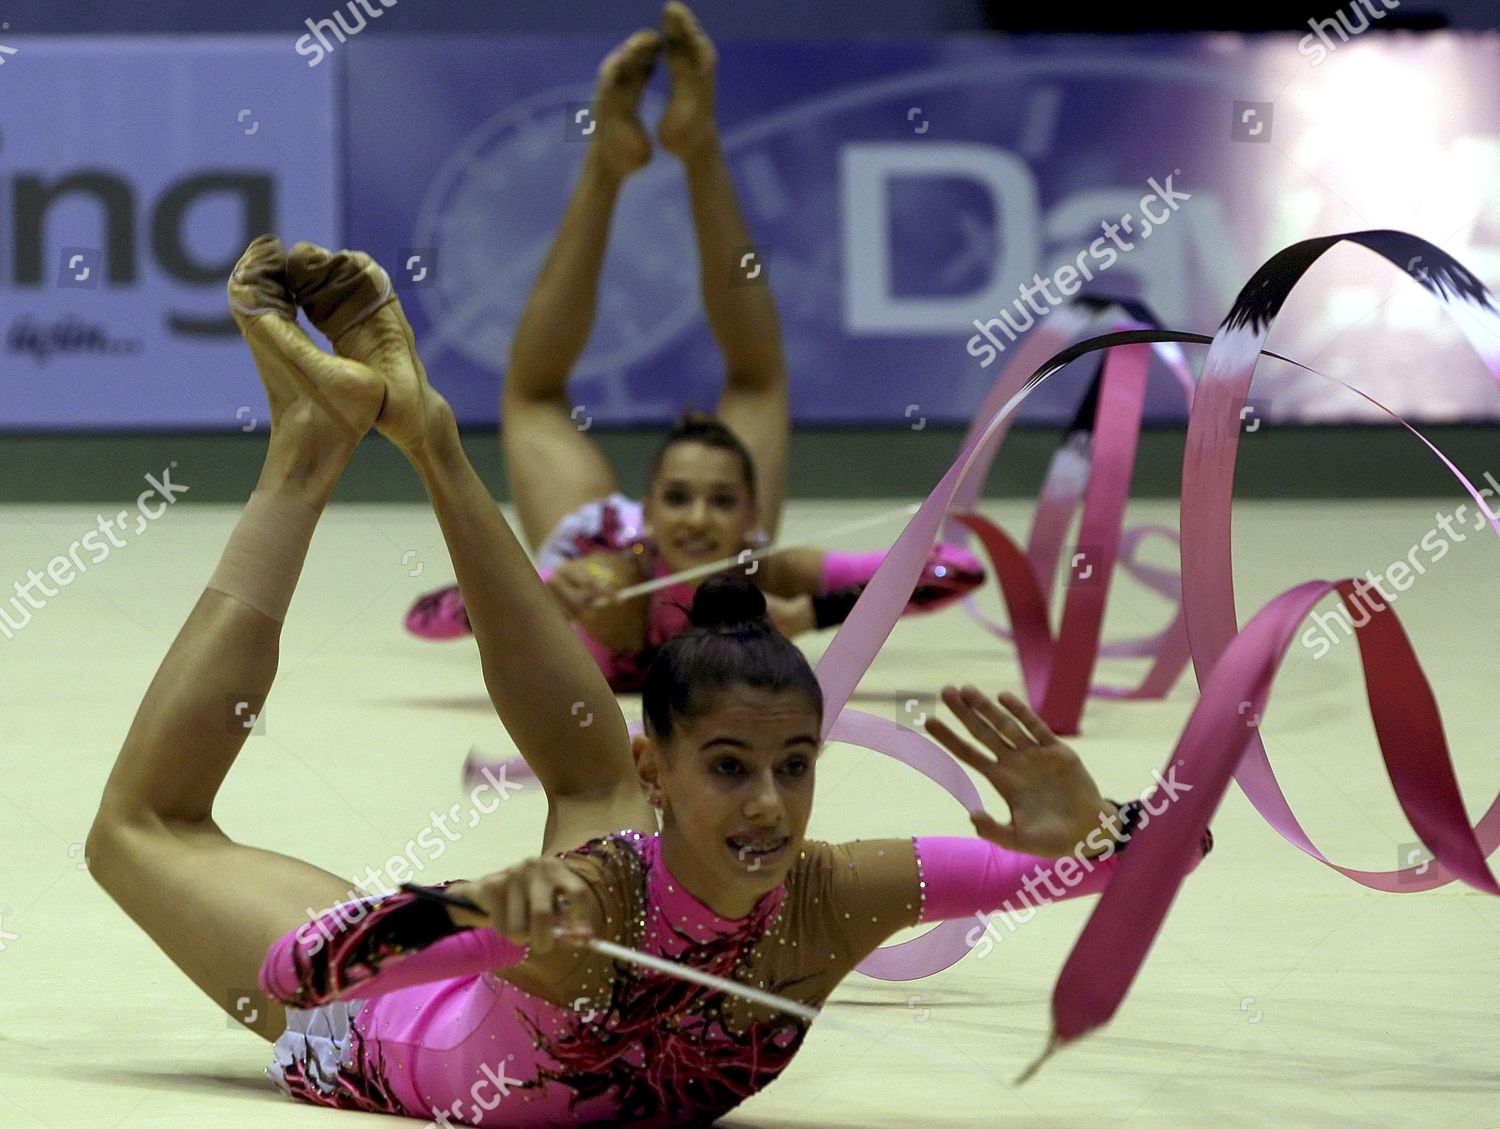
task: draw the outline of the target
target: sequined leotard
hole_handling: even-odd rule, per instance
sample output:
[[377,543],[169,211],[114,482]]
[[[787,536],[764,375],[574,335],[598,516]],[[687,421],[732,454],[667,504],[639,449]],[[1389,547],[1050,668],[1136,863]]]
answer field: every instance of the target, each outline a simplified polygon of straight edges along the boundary
[[[774,1080],[800,1047],[807,1022],[655,972],[585,953],[566,983],[544,1000],[505,978],[526,952],[489,929],[458,929],[442,907],[401,893],[339,907],[282,937],[270,950],[261,973],[261,990],[290,1006],[291,1029],[277,1044],[272,1077],[291,1096],[316,1104],[479,1126],[646,1125],[707,1124]],[[561,856],[602,900],[605,937],[816,1006],[887,935],[911,924],[996,909],[1056,862],[1006,851],[979,840],[930,838],[804,845],[785,880],[741,920],[725,920],[684,890],[666,870],[658,837],[623,831]],[[1092,861],[1061,895],[1070,897],[1100,891],[1115,867],[1114,857]]]

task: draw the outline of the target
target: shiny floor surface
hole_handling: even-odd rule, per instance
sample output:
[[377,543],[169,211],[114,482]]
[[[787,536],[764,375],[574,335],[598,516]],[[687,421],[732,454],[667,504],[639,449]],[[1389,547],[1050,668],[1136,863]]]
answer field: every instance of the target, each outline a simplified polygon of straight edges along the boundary
[[[821,1025],[780,1080],[729,1118],[731,1126],[971,1126],[986,1129],[1269,1126],[1495,1129],[1500,1078],[1490,1041],[1500,1009],[1500,905],[1466,886],[1400,896],[1367,890],[1283,842],[1233,785],[1214,822],[1219,848],[1185,886],[1134,989],[1110,1026],[1057,1056],[1026,1086],[1011,1083],[1045,1044],[1051,986],[1091,907],[1085,901],[1051,907],[1013,928],[996,919],[990,949],[929,980],[900,984],[850,977],[830,1006],[860,1032]],[[261,1076],[269,1048],[202,996],[89,879],[81,847],[107,773],[145,686],[216,562],[236,511],[179,503],[60,590],[0,647],[0,1124],[9,1129],[254,1129],[373,1124],[371,1116],[304,1107],[280,1097]],[[452,578],[432,514],[420,508],[343,506],[325,515],[289,616],[275,693],[222,792],[216,816],[236,839],[296,855],[346,877],[385,860],[461,794],[458,768],[471,747],[498,757],[512,750],[486,698],[472,641],[432,645],[404,635],[400,620],[413,597]],[[1312,840],[1340,865],[1388,871],[1419,849],[1384,776],[1353,643],[1344,640],[1322,658],[1295,642],[1261,726],[1273,766]],[[1500,544],[1471,530],[1401,594],[1398,610],[1434,685],[1472,820],[1500,793],[1494,717],[1500,610]],[[1306,579],[1378,573],[1411,554],[1455,501],[1237,505],[1234,532],[1241,622],[1275,594]],[[970,831],[961,808],[932,782],[868,750],[830,745],[820,768],[812,834],[824,839]],[[1015,652],[956,609],[901,623],[861,684],[854,706],[893,715],[946,682],[971,681],[990,691],[1019,684]],[[1164,702],[1091,701],[1077,745],[1108,795],[1138,794],[1168,759],[1197,693],[1190,673]],[[428,879],[487,873],[538,848],[543,799],[521,792],[463,836]],[[0,577],[25,580],[97,523],[91,507],[4,507]],[[1168,606],[1132,580],[1119,579],[1112,594],[1107,639],[1149,635],[1167,621]],[[820,541],[819,531],[900,505],[890,503],[793,504],[783,542]],[[842,539],[848,549],[888,544],[901,525],[897,517]],[[1027,507],[995,503],[986,512],[1024,537]],[[1141,677],[1140,661],[1108,660],[1099,675],[1108,684]],[[1131,521],[1174,521],[1171,505],[1134,506]],[[1158,539],[1143,546],[1146,559],[1172,565],[1172,547]],[[827,634],[806,641],[814,658],[827,646]]]

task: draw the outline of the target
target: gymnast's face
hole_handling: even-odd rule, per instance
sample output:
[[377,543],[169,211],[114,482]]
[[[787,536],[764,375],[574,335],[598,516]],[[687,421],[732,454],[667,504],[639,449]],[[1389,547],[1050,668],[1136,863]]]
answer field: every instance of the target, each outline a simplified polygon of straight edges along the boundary
[[742,686],[723,690],[704,715],[681,721],[664,751],[642,736],[647,747],[638,760],[648,789],[655,787],[661,799],[663,853],[668,868],[692,893],[724,917],[739,918],[750,912],[759,898],[782,883],[803,842],[812,806],[815,766],[820,747],[819,717],[803,695]]
[[728,450],[690,441],[674,443],[664,453],[643,507],[643,517],[661,554],[673,572],[727,557],[742,551],[757,525],[756,506],[737,456]]

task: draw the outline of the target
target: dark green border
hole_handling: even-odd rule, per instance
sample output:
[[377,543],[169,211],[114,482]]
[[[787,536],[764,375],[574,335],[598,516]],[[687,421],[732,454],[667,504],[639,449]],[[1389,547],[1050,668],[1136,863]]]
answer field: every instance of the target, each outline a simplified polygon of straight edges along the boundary
[[[131,500],[144,488],[144,476],[176,463],[172,481],[189,486],[189,500],[207,502],[241,502],[253,487],[264,451],[265,435],[178,433],[97,435],[0,435],[0,502],[69,503]],[[1269,427],[1242,438],[1236,496],[1285,499],[1446,496],[1456,488],[1446,469],[1413,435],[1399,427]],[[964,434],[960,429],[929,426],[921,430],[798,428],[792,439],[788,495],[793,498],[852,498],[919,497],[927,493],[951,464]],[[347,502],[421,502],[425,497],[415,476],[395,449],[376,435],[359,450],[334,499]],[[1056,429],[1015,429],[1005,441],[984,492],[991,497],[1034,497],[1060,434]],[[1137,497],[1174,497],[1178,494],[1184,430],[1177,428],[1152,428],[1141,434],[1133,493]],[[1424,434],[1476,480],[1488,469],[1500,477],[1500,425],[1426,427]],[[592,432],[617,470],[624,491],[639,494],[660,429]],[[472,460],[500,501],[509,497],[495,433],[474,431],[463,436]]]

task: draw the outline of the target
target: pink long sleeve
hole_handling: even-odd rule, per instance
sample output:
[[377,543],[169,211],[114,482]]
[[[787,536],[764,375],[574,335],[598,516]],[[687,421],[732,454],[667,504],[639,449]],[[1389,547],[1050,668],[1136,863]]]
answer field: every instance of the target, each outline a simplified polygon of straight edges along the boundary
[[862,587],[867,584],[886,556],[886,550],[859,552],[826,551],[822,564],[821,581],[821,592],[826,593],[854,586]]
[[1052,859],[1010,851],[979,838],[921,837],[913,839],[923,888],[921,922],[932,922],[993,911],[1008,905],[1014,910],[1101,892],[1118,864],[1118,852],[1106,858],[1081,860],[1073,856]]
[[310,1008],[343,998],[368,998],[424,982],[468,976],[519,963],[528,951],[487,928],[459,928],[452,923],[444,907],[403,892],[364,900],[337,907],[283,935],[271,945],[258,975],[259,988],[268,996],[296,1008]]
[[[934,611],[958,600],[981,585],[986,577],[984,567],[977,557],[958,546],[939,543],[932,546],[903,614],[908,615]],[[842,622],[887,555],[884,550],[858,553],[830,551],[824,553],[820,578],[820,591],[813,601],[820,628]],[[821,602],[824,610],[817,612]]]
[[[918,837],[913,839],[923,896],[920,922],[933,922],[1004,909],[1011,912],[1030,909],[1053,902],[1102,892],[1119,864],[1122,852],[1117,850],[1104,857],[1088,859],[1070,855],[1052,859],[1011,851],[978,838]],[[1208,833],[1190,870],[1196,868],[1212,847],[1212,837]]]

